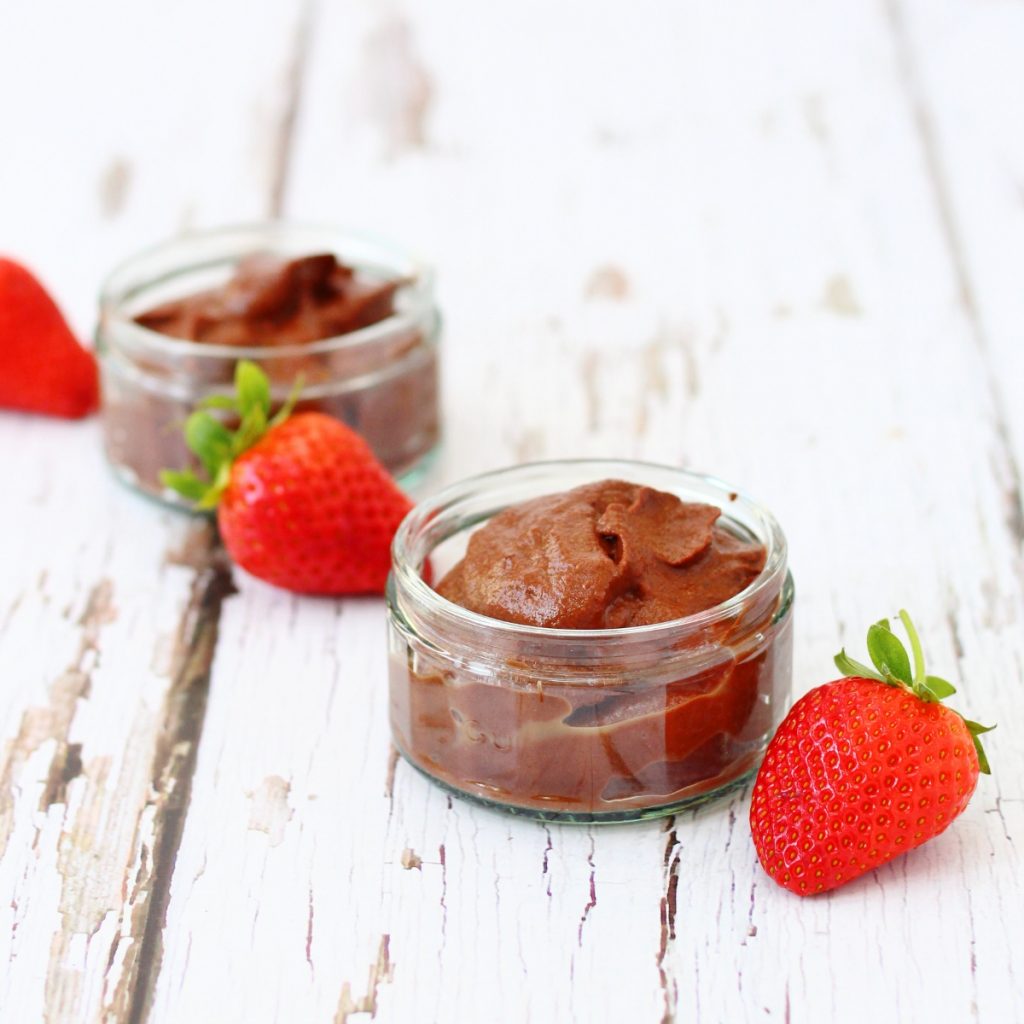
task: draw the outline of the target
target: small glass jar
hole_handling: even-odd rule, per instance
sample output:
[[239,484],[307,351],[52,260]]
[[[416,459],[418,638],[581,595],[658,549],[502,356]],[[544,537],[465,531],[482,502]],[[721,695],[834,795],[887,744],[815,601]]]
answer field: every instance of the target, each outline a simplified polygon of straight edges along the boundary
[[[400,526],[393,545],[393,569],[388,582],[390,714],[395,746],[412,765],[457,795],[537,819],[587,823],[640,820],[708,801],[741,782],[754,770],[788,703],[791,679],[791,627],[794,592],[784,535],[771,513],[720,481],[676,469],[636,462],[586,460],[530,464],[465,480],[418,505]],[[624,480],[722,508],[720,526],[767,549],[765,567],[751,585],[722,604],[686,618],[646,626],[599,630],[564,630],[514,624],[474,613],[441,597],[422,577],[440,578],[463,554],[470,532],[510,505],[606,479]]]
[[[299,375],[303,382],[298,409],[322,411],[349,424],[366,439],[382,463],[407,486],[415,481],[438,445],[440,434],[438,366],[439,324],[431,271],[408,254],[385,243],[331,229],[272,222],[197,233],[161,244],[128,260],[111,274],[102,288],[96,346],[100,359],[103,398],[102,421],[106,457],[120,478],[146,493],[176,504],[182,500],[160,485],[159,470],[196,466],[182,439],[183,423],[198,401],[212,394],[230,394],[236,362],[244,358],[259,363],[270,378],[274,403],[284,402]],[[403,282],[395,294],[393,316],[340,336],[301,344],[247,347],[181,340],[143,327],[133,318],[163,303],[225,284],[243,258],[260,253],[291,259],[327,251],[368,277]]]

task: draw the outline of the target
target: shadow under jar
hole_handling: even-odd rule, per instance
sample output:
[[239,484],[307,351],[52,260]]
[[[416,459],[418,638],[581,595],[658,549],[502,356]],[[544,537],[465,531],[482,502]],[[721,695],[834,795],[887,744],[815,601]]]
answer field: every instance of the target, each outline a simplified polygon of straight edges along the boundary
[[[303,383],[297,410],[318,410],[345,422],[364,437],[384,466],[406,486],[416,483],[440,439],[438,368],[439,324],[431,271],[401,250],[378,241],[325,228],[269,223],[196,233],[160,245],[131,258],[112,273],[103,286],[96,337],[103,392],[102,425],[106,455],[117,475],[134,487],[176,505],[184,501],[161,485],[159,471],[197,466],[182,437],[183,422],[203,397],[231,394],[235,365],[240,358],[257,362],[269,376],[275,406],[284,402],[299,376]],[[347,333],[296,344],[219,344],[176,337],[141,325],[135,319],[177,300],[224,288],[245,260],[262,257],[291,260],[328,253],[369,283],[393,283],[382,319]]]
[[[584,823],[641,820],[705,802],[744,780],[754,770],[788,703],[791,679],[791,625],[794,594],[783,533],[769,512],[716,479],[644,463],[588,460],[526,465],[462,481],[417,506],[401,525],[393,544],[393,569],[388,583],[390,712],[393,736],[399,752],[416,768],[458,795],[533,818]],[[688,617],[650,625],[611,629],[558,629],[521,625],[478,614],[442,598],[422,577],[427,561],[436,580],[461,557],[470,534],[504,509],[538,497],[607,479],[628,481],[722,509],[718,525],[741,540],[759,543],[765,550],[765,566],[747,588],[721,604]]]

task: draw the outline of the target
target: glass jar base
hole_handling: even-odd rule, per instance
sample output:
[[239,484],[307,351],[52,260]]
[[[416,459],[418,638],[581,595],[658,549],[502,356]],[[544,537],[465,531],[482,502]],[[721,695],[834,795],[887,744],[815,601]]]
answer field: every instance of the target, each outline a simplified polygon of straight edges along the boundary
[[741,769],[738,775],[708,791],[692,794],[668,803],[647,807],[635,807],[618,811],[559,811],[507,803],[464,790],[437,777],[411,759],[396,742],[396,748],[406,762],[429,781],[447,793],[471,804],[523,818],[545,822],[586,825],[599,824],[625,824],[661,818],[688,810],[695,810],[723,799],[745,786],[753,777],[760,763],[762,754],[758,754],[749,765]]

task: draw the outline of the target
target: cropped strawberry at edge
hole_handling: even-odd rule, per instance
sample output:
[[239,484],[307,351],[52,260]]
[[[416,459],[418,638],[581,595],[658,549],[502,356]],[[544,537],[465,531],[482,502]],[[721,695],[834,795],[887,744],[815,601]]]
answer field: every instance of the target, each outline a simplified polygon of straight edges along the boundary
[[40,282],[27,268],[11,259],[0,257],[0,406],[11,410],[69,418],[81,418],[95,411],[99,403],[99,385],[97,364],[92,353],[81,345],[72,332],[55,302]]

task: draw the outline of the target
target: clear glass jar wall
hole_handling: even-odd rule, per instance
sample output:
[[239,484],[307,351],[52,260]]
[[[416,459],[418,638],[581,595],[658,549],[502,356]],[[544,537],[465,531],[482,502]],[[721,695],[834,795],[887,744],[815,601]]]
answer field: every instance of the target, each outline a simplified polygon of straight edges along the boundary
[[[629,462],[583,461],[527,465],[466,481],[417,506],[401,527],[393,547],[394,565],[388,588],[391,722],[395,744],[409,762],[448,789],[482,802],[542,819],[586,822],[625,821],[660,815],[710,799],[743,779],[754,769],[787,704],[790,690],[793,587],[787,568],[785,538],[771,514],[719,481],[669,468]],[[442,599],[421,577],[427,560],[436,579],[458,558],[471,531],[509,505],[602,479],[622,479],[723,508],[722,525],[745,538],[758,540],[768,551],[765,568],[750,587],[723,604],[688,618],[648,626],[611,630],[560,630],[522,626],[478,615]]]
[[[102,423],[106,456],[118,475],[143,491],[175,503],[180,499],[159,484],[159,470],[196,465],[181,436],[183,422],[201,398],[230,392],[236,361],[244,357],[260,364],[271,379],[274,402],[284,402],[299,375],[304,383],[298,409],[323,411],[349,424],[367,440],[383,464],[406,483],[422,469],[440,440],[438,369],[439,317],[434,301],[431,272],[411,257],[386,244],[329,229],[273,223],[219,230],[183,237],[137,255],[112,273],[103,288],[97,335],[103,390]],[[249,348],[192,342],[167,336],[138,325],[133,317],[161,303],[224,284],[244,257],[258,253],[293,258],[320,252],[334,253],[340,261],[374,278],[403,280],[395,298],[395,313],[387,319],[344,335],[299,345]]]

